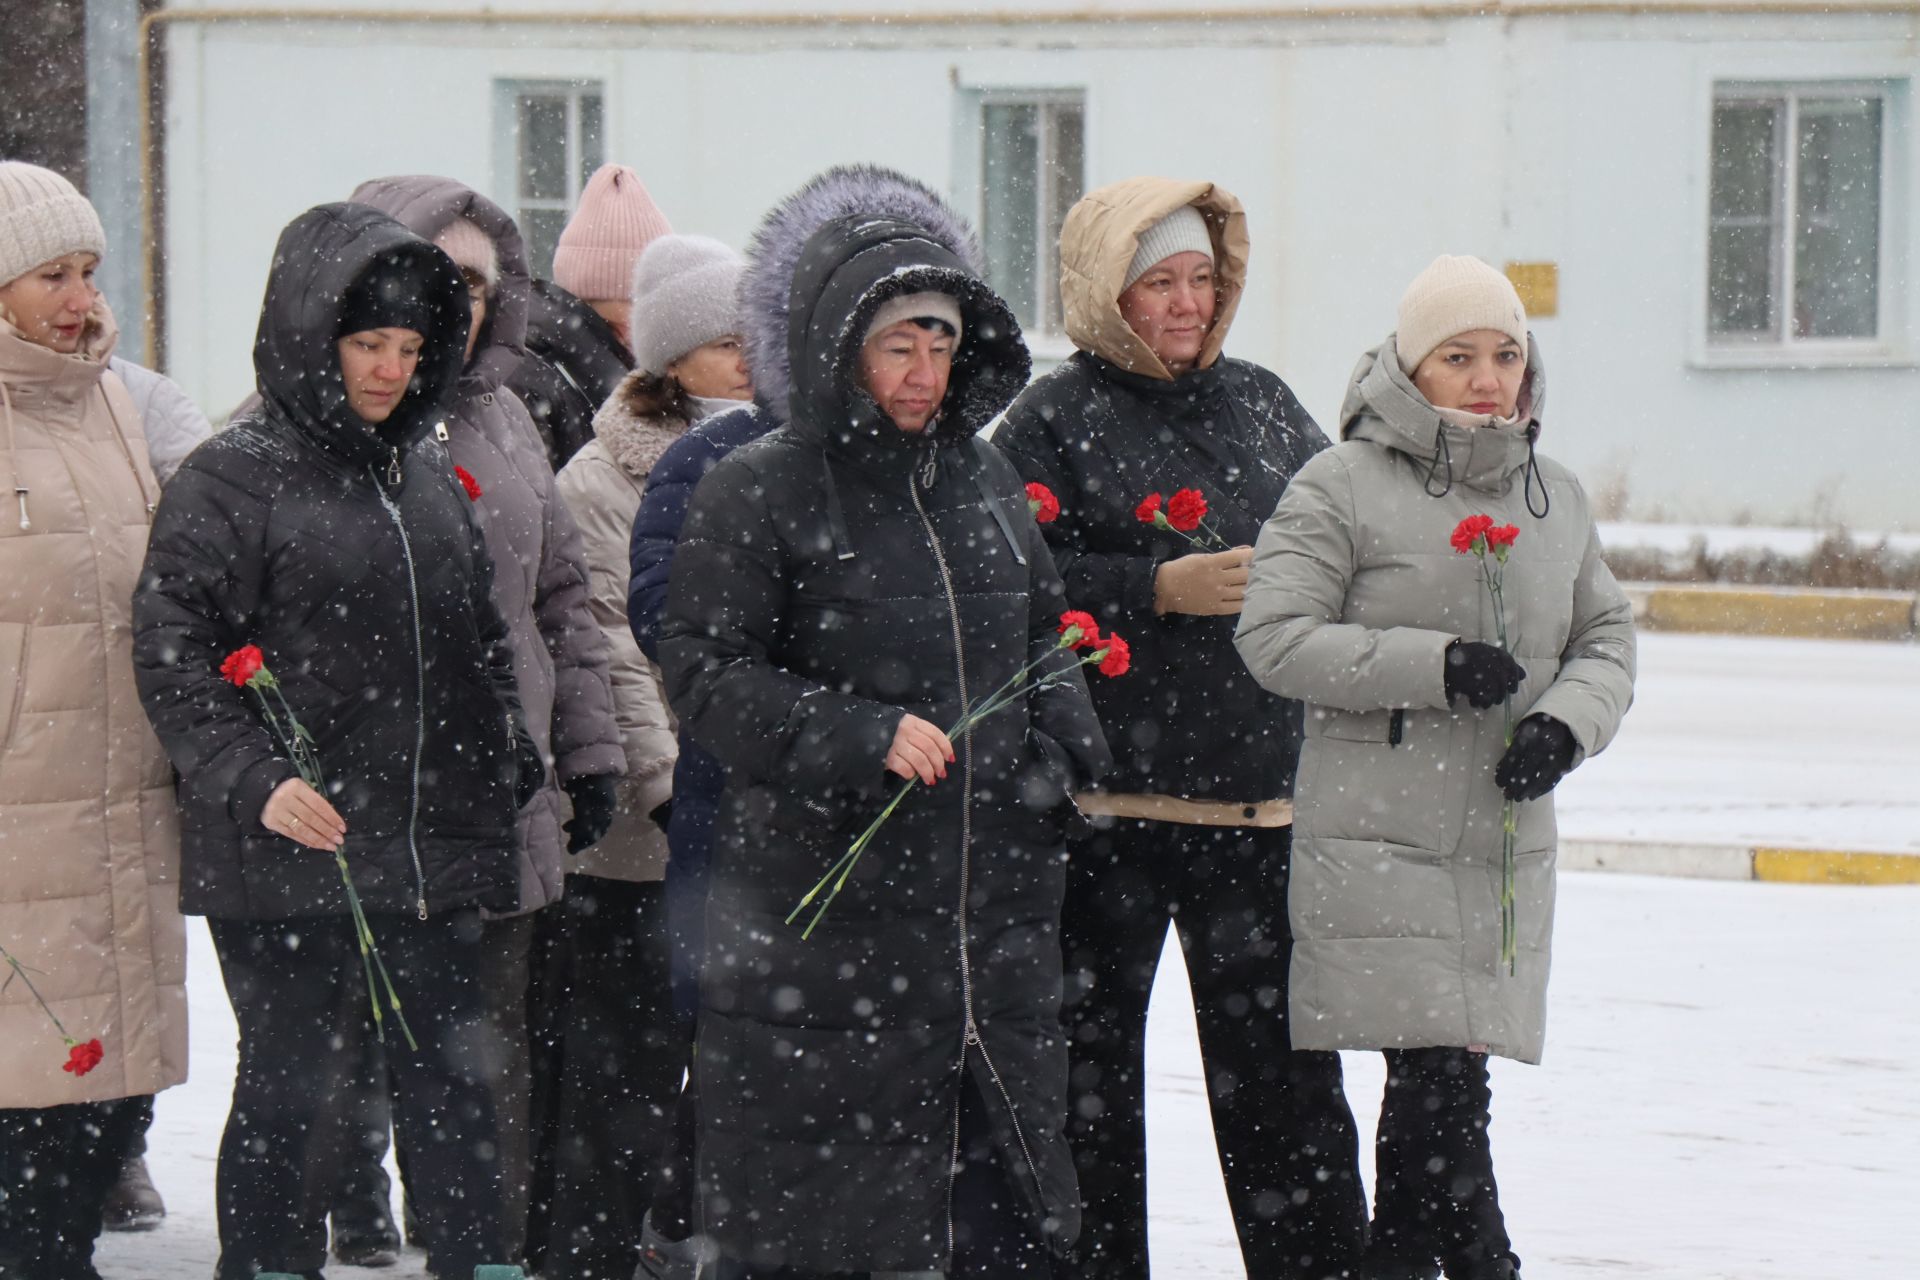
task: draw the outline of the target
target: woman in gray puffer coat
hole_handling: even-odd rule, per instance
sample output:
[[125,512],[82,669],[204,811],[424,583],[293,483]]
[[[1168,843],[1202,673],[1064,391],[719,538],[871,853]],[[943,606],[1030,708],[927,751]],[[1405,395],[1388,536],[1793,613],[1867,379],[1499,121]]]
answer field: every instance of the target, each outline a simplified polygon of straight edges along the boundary
[[559,918],[542,910],[562,899],[565,852],[579,853],[603,837],[614,817],[616,781],[627,768],[614,710],[607,645],[590,609],[590,585],[580,533],[558,494],[544,447],[525,407],[504,385],[523,360],[530,280],[521,233],[511,218],[493,202],[450,178],[411,176],[371,180],[356,189],[351,200],[378,209],[449,253],[467,282],[473,317],[463,371],[447,419],[437,428],[479,517],[494,563],[492,598],[509,628],[515,671],[529,732],[551,768],[547,783],[520,815],[520,909],[514,916],[487,919],[485,947],[493,967],[486,980],[495,1016],[510,1045],[501,1091],[503,1193],[510,1246],[522,1239],[536,1141],[528,1132],[545,1108],[544,1100],[559,1069],[550,1052],[533,1062],[535,1043],[556,1042],[564,1023],[564,994],[539,981]]
[[[1340,415],[1342,441],[1299,472],[1260,536],[1236,645],[1252,672],[1269,690],[1307,702],[1307,737],[1296,786],[1291,1013],[1295,1048],[1386,1050],[1389,1076],[1380,1124],[1369,1280],[1434,1276],[1436,1260],[1454,1280],[1508,1280],[1519,1273],[1500,1214],[1488,1145],[1488,1052],[1536,1063],[1542,1050],[1555,888],[1552,788],[1572,767],[1609,744],[1631,700],[1636,653],[1630,606],[1603,561],[1587,496],[1570,471],[1537,455],[1545,380],[1519,298],[1503,275],[1473,258],[1440,258],[1406,291],[1396,335],[1360,359]],[[1459,521],[1479,513],[1518,530],[1504,569],[1507,652],[1475,560],[1450,544]],[[1503,799],[1518,801],[1515,871],[1518,952],[1511,970],[1502,957]],[[1517,725],[1508,746],[1502,703],[1508,696]]]

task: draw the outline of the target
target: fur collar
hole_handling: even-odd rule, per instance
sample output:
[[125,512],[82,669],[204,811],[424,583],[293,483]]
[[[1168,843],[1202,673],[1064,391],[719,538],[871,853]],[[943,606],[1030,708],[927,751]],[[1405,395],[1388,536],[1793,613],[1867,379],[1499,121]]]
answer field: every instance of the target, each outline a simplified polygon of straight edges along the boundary
[[635,413],[630,402],[631,383],[645,375],[636,372],[627,374],[593,419],[594,433],[617,464],[638,482],[643,482],[666,449],[692,425],[688,420],[668,415],[644,417]]

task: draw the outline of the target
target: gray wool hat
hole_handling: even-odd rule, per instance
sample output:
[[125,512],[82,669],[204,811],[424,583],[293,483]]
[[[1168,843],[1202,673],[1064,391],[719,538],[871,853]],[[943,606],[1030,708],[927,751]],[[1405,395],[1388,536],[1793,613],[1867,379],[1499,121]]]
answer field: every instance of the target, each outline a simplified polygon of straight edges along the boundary
[[44,263],[80,251],[104,257],[107,248],[103,226],[93,206],[66,178],[51,170],[20,161],[0,161],[0,284],[7,284]]
[[741,330],[736,292],[745,263],[740,254],[721,242],[704,236],[671,234],[654,239],[641,254],[635,266],[631,293],[630,342],[639,372],[661,376],[670,363],[702,345]]

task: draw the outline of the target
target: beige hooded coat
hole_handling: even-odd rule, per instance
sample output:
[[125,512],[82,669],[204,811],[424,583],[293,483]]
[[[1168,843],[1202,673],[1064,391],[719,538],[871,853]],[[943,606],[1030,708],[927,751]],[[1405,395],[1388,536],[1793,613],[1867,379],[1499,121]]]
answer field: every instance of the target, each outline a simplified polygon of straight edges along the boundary
[[0,315],[0,615],[0,943],[30,969],[33,982],[75,1040],[100,1039],[106,1057],[84,1078],[61,1071],[68,1053],[58,1033],[19,979],[0,992],[0,1108],[37,1108],[150,1094],[186,1079],[185,929],[177,904],[178,837],[171,771],[138,700],[131,658],[130,605],[158,492],[132,401],[106,365],[117,332],[104,302],[96,307],[81,354],[63,355],[28,341]]
[[1544,517],[1533,516],[1527,501],[1530,432],[1536,432],[1545,392],[1536,343],[1520,400],[1523,424],[1508,430],[1447,425],[1400,368],[1391,339],[1360,360],[1341,412],[1343,442],[1317,456],[1295,478],[1261,534],[1235,643],[1251,671],[1267,688],[1309,704],[1296,790],[1290,910],[1295,940],[1290,987],[1294,1047],[1309,1050],[1485,1045],[1499,1055],[1536,1063],[1542,1054],[1554,906],[1556,833],[1552,795],[1517,807],[1517,975],[1501,964],[1502,797],[1492,778],[1505,746],[1502,710],[1448,704],[1443,681],[1444,649],[1455,638],[1495,642],[1495,614],[1472,557],[1453,551],[1449,537],[1461,518],[1482,513],[1520,530],[1503,575],[1509,644],[1527,673],[1511,704],[1515,721],[1539,711],[1571,729],[1583,760],[1610,743],[1633,696],[1635,641],[1630,606],[1604,563],[1586,494],[1569,470],[1543,458],[1531,483],[1536,508],[1543,483],[1548,500]]

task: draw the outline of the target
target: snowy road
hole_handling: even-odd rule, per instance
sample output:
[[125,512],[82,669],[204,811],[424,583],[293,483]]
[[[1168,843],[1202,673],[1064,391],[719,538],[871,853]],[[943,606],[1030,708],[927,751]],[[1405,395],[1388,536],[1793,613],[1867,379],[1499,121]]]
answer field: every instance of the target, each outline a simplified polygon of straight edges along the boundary
[[[1509,1223],[1530,1280],[1630,1276],[1640,1280],[1911,1280],[1920,1274],[1920,1240],[1910,1223],[1920,1187],[1920,888],[1827,888],[1571,874],[1563,877],[1547,1057],[1543,1066],[1496,1065],[1493,1139]],[[1562,825],[1566,835],[1779,842],[1920,852],[1920,647],[1645,635],[1639,700],[1618,745],[1567,782]],[[213,1161],[233,1071],[233,1027],[203,927],[191,925],[192,1081],[162,1096],[152,1139],[152,1169],[172,1214],[158,1233],[104,1240],[100,1268],[108,1280],[206,1280],[214,1260]],[[1212,1150],[1190,1011],[1181,984],[1162,984],[1154,1005],[1150,1057],[1154,1258],[1162,1280],[1213,1280],[1241,1275]],[[1348,1055],[1349,1088],[1364,1133],[1371,1132],[1382,1077],[1377,1055]],[[418,1280],[417,1265],[380,1273],[333,1266],[329,1276]]]

